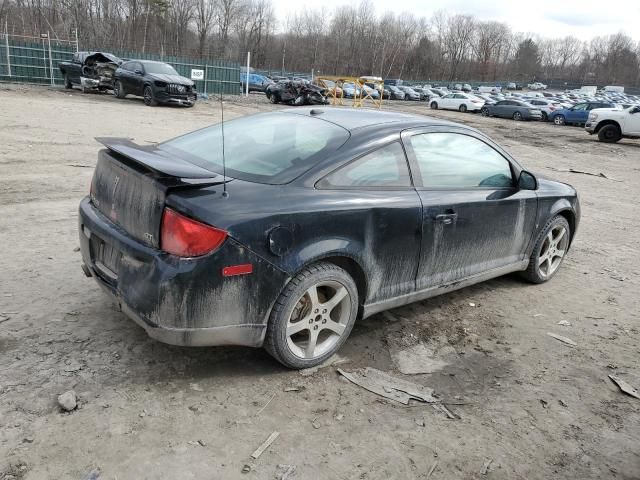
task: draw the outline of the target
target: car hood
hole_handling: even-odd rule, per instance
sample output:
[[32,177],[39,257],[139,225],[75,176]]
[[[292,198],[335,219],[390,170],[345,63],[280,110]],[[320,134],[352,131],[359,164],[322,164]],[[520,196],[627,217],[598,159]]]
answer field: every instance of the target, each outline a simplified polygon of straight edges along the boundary
[[620,108],[598,108],[600,109],[595,109],[591,110],[591,112],[607,114],[607,115],[611,116],[616,115],[614,116],[622,117],[624,114],[624,110]]
[[152,73],[146,75],[154,80],[162,81],[167,83],[178,84],[188,86],[193,86],[194,82],[186,78],[179,75],[161,74],[150,74]]

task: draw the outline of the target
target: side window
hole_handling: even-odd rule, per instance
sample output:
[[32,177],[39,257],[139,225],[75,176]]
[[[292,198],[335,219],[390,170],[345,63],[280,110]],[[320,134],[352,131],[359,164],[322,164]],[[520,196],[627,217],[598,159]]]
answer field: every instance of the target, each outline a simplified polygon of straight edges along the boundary
[[370,153],[354,161],[325,177],[318,185],[322,188],[329,188],[333,187],[344,188],[350,187],[356,189],[360,187],[410,187],[411,183],[404,151],[399,142],[394,142]]
[[587,110],[588,104],[578,104],[574,106],[573,110],[576,111],[583,111]]
[[462,188],[485,187],[504,188],[513,186],[512,174],[509,162],[499,153],[487,144],[471,136],[454,133],[428,133],[412,136],[410,139],[420,171],[423,186],[429,188]]

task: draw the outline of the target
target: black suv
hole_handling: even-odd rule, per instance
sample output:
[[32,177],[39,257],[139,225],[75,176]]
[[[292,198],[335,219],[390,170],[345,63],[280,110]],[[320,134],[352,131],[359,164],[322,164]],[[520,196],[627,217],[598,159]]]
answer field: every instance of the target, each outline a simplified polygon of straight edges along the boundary
[[162,62],[143,60],[131,60],[122,64],[115,72],[114,95],[118,98],[123,98],[129,94],[143,97],[145,105],[152,106],[159,104],[176,104],[190,107],[195,104],[197,97],[193,81],[178,74],[172,66]]

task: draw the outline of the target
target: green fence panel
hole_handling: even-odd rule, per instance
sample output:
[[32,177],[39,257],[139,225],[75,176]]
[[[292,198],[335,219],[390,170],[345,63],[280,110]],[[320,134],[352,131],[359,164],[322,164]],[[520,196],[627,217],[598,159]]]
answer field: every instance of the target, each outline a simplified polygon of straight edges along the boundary
[[[7,58],[6,38],[3,34],[0,38],[0,81],[11,82],[61,85],[63,80],[59,67],[59,62],[70,61],[76,50],[74,45],[65,44],[52,39],[50,48],[47,39],[31,41],[16,40],[9,36],[9,54]],[[139,59],[161,61],[171,64],[179,74],[188,78],[192,78],[192,70],[202,70],[203,80],[194,80],[196,84],[196,90],[201,93],[239,95],[241,91],[240,80],[240,66],[236,63],[209,58],[196,58],[162,55],[154,53],[115,49],[109,49],[111,53],[123,59]],[[90,51],[103,50],[99,49],[86,49]]]

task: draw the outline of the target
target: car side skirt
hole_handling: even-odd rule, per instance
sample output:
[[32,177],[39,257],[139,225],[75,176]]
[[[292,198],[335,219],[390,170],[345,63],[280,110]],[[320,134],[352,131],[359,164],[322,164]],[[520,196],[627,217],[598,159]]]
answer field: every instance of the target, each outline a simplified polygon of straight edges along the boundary
[[447,293],[516,271],[522,271],[526,269],[529,263],[529,258],[500,267],[467,277],[463,279],[434,287],[430,287],[419,291],[378,302],[363,306],[363,318],[373,315],[380,312]]

